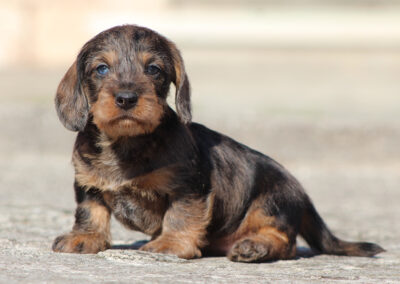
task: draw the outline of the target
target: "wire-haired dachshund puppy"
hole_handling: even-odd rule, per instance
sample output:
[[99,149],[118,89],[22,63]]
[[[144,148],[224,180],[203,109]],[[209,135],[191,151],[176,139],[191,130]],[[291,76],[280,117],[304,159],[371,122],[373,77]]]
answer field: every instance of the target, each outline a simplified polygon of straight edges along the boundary
[[[128,228],[140,231],[151,236],[151,240],[139,249],[144,251],[173,254],[186,259],[200,257],[204,254],[225,255],[232,261],[255,262],[294,258],[296,254],[296,237],[299,233],[316,252],[330,254],[354,256],[372,256],[384,250],[374,243],[359,243],[342,241],[332,234],[316,211],[312,203],[297,180],[282,166],[270,158],[204,126],[191,122],[190,91],[188,79],[180,53],[172,42],[150,29],[131,25],[113,27],[99,34],[84,45],[76,60],[67,72],[59,85],[55,101],[59,118],[67,129],[78,132],[73,152],[73,164],[75,169],[76,219],[72,231],[55,239],[52,249],[57,252],[82,253],[96,253],[111,247],[110,220],[111,213]],[[176,112],[169,107],[166,100],[171,82],[176,86]]]

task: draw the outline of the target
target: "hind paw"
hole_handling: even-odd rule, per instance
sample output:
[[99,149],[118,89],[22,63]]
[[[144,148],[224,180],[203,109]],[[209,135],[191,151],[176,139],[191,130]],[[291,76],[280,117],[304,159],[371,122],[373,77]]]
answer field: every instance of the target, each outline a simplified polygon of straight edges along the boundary
[[253,262],[265,260],[268,256],[270,249],[268,243],[262,242],[257,242],[253,240],[249,239],[244,239],[234,244],[227,256],[231,261],[244,262]]

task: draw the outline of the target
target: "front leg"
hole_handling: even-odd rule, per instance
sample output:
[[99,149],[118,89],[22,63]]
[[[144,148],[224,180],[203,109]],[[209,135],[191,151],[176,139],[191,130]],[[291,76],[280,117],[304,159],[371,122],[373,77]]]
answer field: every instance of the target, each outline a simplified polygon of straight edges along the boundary
[[98,190],[92,189],[86,190],[79,186],[75,182],[75,187],[76,197],[78,204],[75,215],[75,223],[71,232],[67,234],[57,237],[54,241],[52,248],[54,252],[77,253],[96,253],[107,249],[111,246],[110,223],[110,210],[105,204],[101,194]]
[[201,257],[201,250],[207,243],[206,239],[207,229],[211,219],[214,196],[211,194],[203,197],[193,196],[186,196],[171,201],[171,204],[164,216],[162,230],[161,234],[155,239],[140,248],[140,250],[159,253],[172,254],[185,259],[189,259]]

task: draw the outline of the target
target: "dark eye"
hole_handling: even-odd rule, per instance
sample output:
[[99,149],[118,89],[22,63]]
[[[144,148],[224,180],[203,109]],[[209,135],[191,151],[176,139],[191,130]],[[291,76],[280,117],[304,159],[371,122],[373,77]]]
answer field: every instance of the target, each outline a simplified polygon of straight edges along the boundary
[[145,70],[146,74],[152,75],[156,75],[160,73],[161,71],[160,67],[156,66],[158,65],[150,64],[152,65],[148,65]]
[[98,74],[103,76],[106,75],[109,71],[109,67],[105,64],[99,64],[101,65],[97,66],[96,70]]

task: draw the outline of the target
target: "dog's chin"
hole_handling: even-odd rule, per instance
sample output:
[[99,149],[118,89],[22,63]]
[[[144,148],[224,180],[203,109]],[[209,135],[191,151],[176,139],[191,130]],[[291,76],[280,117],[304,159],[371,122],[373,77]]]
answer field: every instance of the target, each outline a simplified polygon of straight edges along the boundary
[[107,136],[113,139],[116,139],[124,137],[133,137],[141,135],[149,134],[155,129],[157,125],[153,125],[153,123],[135,117],[130,115],[123,115],[113,118],[106,122],[96,123],[96,124],[100,131],[104,132]]

